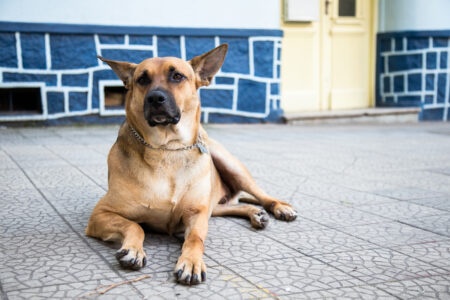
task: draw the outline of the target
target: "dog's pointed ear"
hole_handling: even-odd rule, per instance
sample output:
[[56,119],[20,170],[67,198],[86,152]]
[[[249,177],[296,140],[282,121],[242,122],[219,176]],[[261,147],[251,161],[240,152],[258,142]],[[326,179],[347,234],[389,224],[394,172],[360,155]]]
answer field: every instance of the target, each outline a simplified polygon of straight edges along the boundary
[[121,61],[117,61],[106,59],[100,56],[97,56],[99,59],[108,64],[111,68],[122,81],[123,82],[126,89],[129,89],[130,85],[131,85],[135,69],[136,69],[137,64],[126,62]]
[[218,72],[222,65],[224,61],[228,48],[228,44],[223,44],[210,51],[199,56],[197,56],[190,60],[189,62],[193,68],[195,73],[197,77],[197,82],[196,84],[197,88],[202,86],[206,86],[210,84],[214,75]]

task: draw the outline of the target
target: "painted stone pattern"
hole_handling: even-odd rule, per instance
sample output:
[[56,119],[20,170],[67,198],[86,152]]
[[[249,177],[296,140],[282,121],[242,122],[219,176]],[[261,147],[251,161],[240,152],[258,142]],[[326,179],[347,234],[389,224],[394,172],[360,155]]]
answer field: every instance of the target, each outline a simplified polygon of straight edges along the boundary
[[450,67],[449,63],[450,47],[450,31],[432,31],[422,32],[406,32],[378,34],[377,53],[377,107],[405,107],[410,106],[421,107],[420,120],[450,120]]
[[0,46],[2,57],[0,61],[0,88],[23,88],[32,87],[40,89],[42,109],[42,113],[29,115],[0,115],[0,121],[37,120],[57,120],[73,116],[123,116],[124,110],[109,110],[104,103],[104,88],[123,85],[107,65],[97,59],[97,55],[116,60],[129,61],[137,63],[149,57],[177,56],[187,60],[205,52],[223,43],[229,43],[229,52],[222,68],[210,86],[199,91],[202,101],[202,121],[214,123],[239,122],[278,122],[282,114],[280,103],[281,30],[251,30],[175,29],[94,26],[64,25],[46,30],[51,26],[42,26],[38,29],[23,25],[14,30],[14,24],[5,24],[0,22]]

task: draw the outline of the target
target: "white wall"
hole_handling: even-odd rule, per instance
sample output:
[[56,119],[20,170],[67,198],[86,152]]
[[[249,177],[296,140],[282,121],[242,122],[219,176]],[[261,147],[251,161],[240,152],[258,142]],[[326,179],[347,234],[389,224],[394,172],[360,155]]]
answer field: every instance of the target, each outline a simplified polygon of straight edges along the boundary
[[280,29],[280,24],[279,20],[280,14],[279,0],[224,0],[220,1],[214,0],[0,0],[0,21],[22,22],[58,23],[81,24],[114,25],[173,27],[219,28],[272,29]]
[[399,31],[420,30],[450,30],[450,0],[379,0],[379,32]]

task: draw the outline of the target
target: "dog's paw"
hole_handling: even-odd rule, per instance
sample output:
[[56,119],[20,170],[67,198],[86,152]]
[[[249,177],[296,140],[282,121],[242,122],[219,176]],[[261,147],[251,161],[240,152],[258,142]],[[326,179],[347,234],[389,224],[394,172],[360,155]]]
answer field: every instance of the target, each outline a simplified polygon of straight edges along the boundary
[[122,267],[125,268],[134,270],[138,270],[146,265],[147,261],[145,252],[142,250],[131,249],[121,248],[116,253],[116,258],[119,262]]
[[178,282],[183,284],[190,285],[196,285],[206,280],[206,266],[201,258],[196,260],[192,258],[188,257],[183,257],[183,254],[178,260],[175,269],[174,274]]
[[269,217],[265,210],[262,209],[250,215],[250,219],[252,227],[258,229],[263,229],[268,225],[269,221]]
[[272,210],[272,214],[273,213],[276,219],[286,221],[292,221],[296,219],[297,217],[297,213],[292,207],[292,206],[286,203],[277,203],[273,206]]

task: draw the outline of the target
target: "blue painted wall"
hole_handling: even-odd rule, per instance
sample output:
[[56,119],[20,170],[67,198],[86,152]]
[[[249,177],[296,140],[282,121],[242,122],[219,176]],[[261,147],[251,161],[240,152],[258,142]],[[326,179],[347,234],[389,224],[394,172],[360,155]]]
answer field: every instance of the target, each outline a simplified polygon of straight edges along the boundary
[[420,120],[450,120],[450,64],[449,60],[450,50],[450,31],[406,31],[402,32],[379,33],[377,39],[376,105],[380,107],[404,107],[408,106],[421,107]]
[[175,56],[188,59],[205,52],[223,43],[229,43],[229,52],[221,70],[210,87],[204,88],[199,91],[202,101],[202,122],[279,122],[282,114],[279,91],[280,77],[281,37],[283,33],[279,30],[260,30],[169,28],[94,26],[51,24],[0,23],[0,88],[25,87],[37,87],[41,88],[42,113],[34,115],[0,115],[0,121],[47,120],[57,120],[73,116],[81,117],[95,115],[103,116],[124,115],[124,111],[109,111],[103,106],[103,87],[120,85],[120,82],[108,66],[97,59],[97,55],[116,60],[139,62],[146,58],[158,56]]

